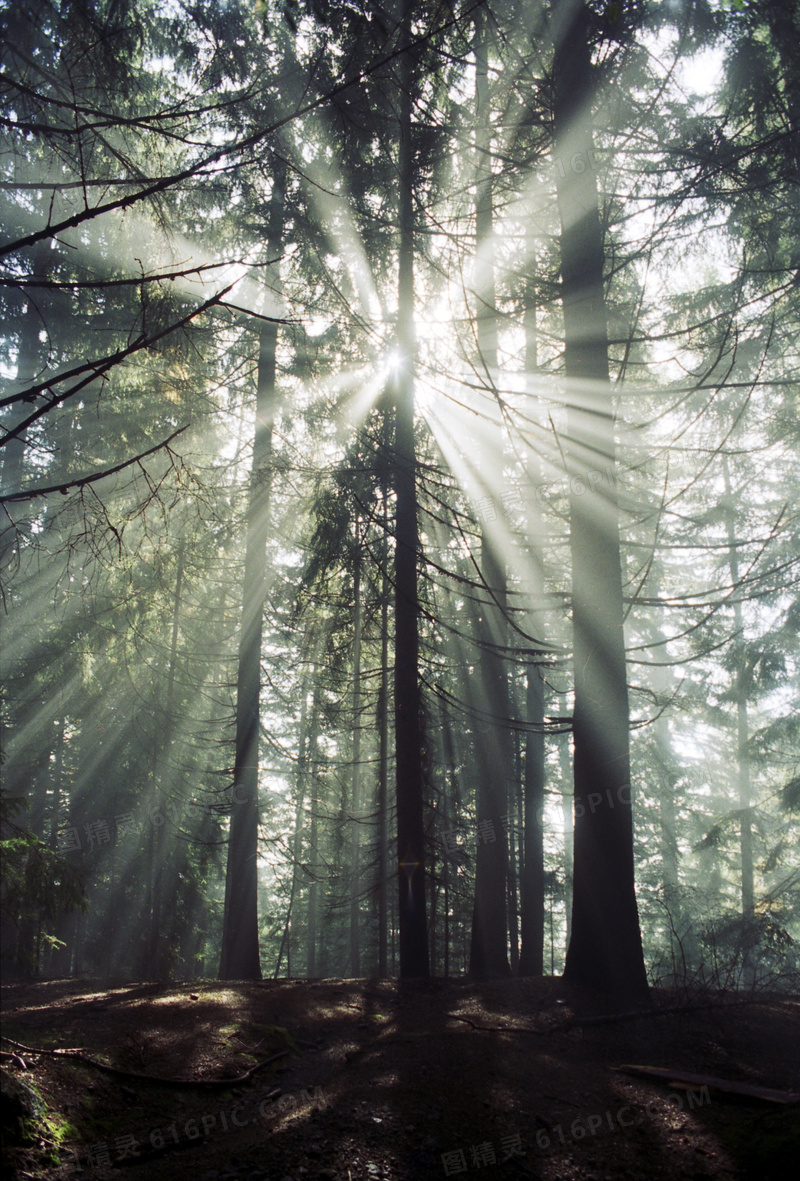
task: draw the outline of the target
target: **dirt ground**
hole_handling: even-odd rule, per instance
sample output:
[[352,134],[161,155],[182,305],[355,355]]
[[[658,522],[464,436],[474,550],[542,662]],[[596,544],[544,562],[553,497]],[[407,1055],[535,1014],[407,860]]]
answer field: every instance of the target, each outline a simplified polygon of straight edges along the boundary
[[[329,980],[250,983],[124,984],[72,981],[6,986],[2,991],[4,1036],[29,1048],[71,1048],[131,1074],[111,1075],[75,1058],[34,1056],[3,1042],[3,1074],[30,1084],[47,1107],[25,1146],[6,1142],[4,1156],[20,1177],[153,1181],[407,1181],[463,1175],[574,1181],[743,1178],[749,1181],[795,1181],[800,1174],[800,1107],[732,1097],[716,1090],[690,1092],[614,1070],[629,1063],[698,1073],[800,1093],[800,1000],[774,997],[743,1005],[721,996],[713,1006],[627,1020],[580,1024],[604,1012],[599,1000],[568,993],[559,979],[512,980],[490,983]],[[284,1051],[244,1082],[199,1086],[198,1080],[229,1079]],[[133,1077],[137,1073],[189,1081],[162,1086]],[[659,991],[655,1005],[673,1005],[676,998]]]

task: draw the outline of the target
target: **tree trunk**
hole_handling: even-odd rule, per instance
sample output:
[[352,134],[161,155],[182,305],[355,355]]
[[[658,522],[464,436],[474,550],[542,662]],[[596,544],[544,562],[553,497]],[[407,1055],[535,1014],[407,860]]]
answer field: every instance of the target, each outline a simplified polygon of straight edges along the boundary
[[354,592],[353,687],[352,792],[351,801],[350,832],[350,976],[357,979],[360,975],[360,917],[359,913],[360,869],[361,777],[360,773],[361,745],[361,657],[362,635],[361,559],[360,550],[359,523],[356,517],[355,527]]
[[[43,293],[38,292],[39,303],[34,302],[34,297],[28,297],[24,312],[20,317],[16,373],[16,386],[25,388],[33,382],[42,365],[43,348],[38,335],[45,325]],[[0,487],[5,495],[20,489],[25,475],[25,453],[27,446],[27,432],[23,431],[7,442],[5,432],[14,431],[31,413],[31,403],[21,401],[11,406],[3,424],[3,435],[0,441]],[[4,589],[19,558],[16,529],[4,510],[0,528],[0,592],[6,593]],[[46,279],[48,274],[49,243],[40,243],[32,251],[31,263],[32,277]],[[1,600],[0,604],[7,610],[5,602]],[[24,294],[20,292],[20,299],[24,301]]]
[[[543,824],[545,780],[544,685],[538,664],[532,654],[527,667],[526,717],[529,729],[526,736],[524,787],[524,860],[520,886],[522,943],[519,970],[521,976],[543,975],[544,901],[544,857]],[[538,452],[530,445],[527,452],[527,534],[529,546],[531,607],[528,629],[530,634],[538,638],[543,635],[544,599],[542,515],[536,500],[536,492],[543,480]],[[538,403],[533,387],[538,366],[537,329],[534,284],[529,282],[524,320],[526,377],[529,391],[529,418],[535,422]],[[527,252],[530,267],[535,265],[534,240],[532,227],[528,231]]]
[[309,870],[311,881],[309,888],[306,945],[306,977],[315,977],[317,970],[317,957],[318,875],[319,862],[317,845],[318,836],[319,781],[317,741],[320,709],[319,668],[315,669],[311,727],[308,748],[308,760],[310,768],[311,782],[309,849]]
[[[752,919],[754,911],[754,884],[750,765],[748,749],[749,732],[746,653],[744,641],[744,625],[741,604],[738,594],[733,597],[736,661],[735,686],[737,717],[736,731],[737,737],[736,785],[740,813],[741,908],[743,920]],[[726,526],[729,550],[728,557],[732,586],[739,586],[740,575],[735,533],[735,514],[732,496],[728,456],[723,454],[723,471],[726,499]]]
[[519,796],[523,789],[521,780],[524,773],[524,766],[521,753],[519,735],[514,738],[516,750],[513,765],[514,773],[508,787],[508,795],[506,803],[508,856],[507,893],[509,932],[510,969],[512,975],[518,975],[520,962],[520,901],[522,872],[524,863],[522,845],[523,836],[521,829],[516,830],[519,840],[515,834],[513,819],[517,810]]
[[[662,866],[662,890],[673,928],[677,931],[681,926],[679,908],[680,902],[678,862],[677,826],[675,802],[675,788],[670,771],[673,765],[667,715],[662,712],[653,722],[653,737],[656,750],[659,775],[659,838]],[[669,655],[665,636],[660,625],[655,621],[652,630],[652,683],[656,698],[657,706],[660,710],[670,697],[673,680],[671,670],[667,662]],[[673,956],[676,949],[673,943]]]
[[[412,66],[408,50],[398,57],[399,147],[399,266],[398,333],[399,363],[397,367],[395,461],[396,522],[395,575],[395,711],[397,830],[399,901],[400,977],[427,977],[429,972],[425,889],[425,865],[419,671],[418,536],[414,423],[414,375],[415,365],[413,265],[414,237],[413,185],[414,181],[411,110]],[[401,22],[403,41],[408,43],[412,4],[403,0]]]
[[287,955],[287,978],[291,978],[291,922],[298,881],[302,848],[303,808],[306,784],[307,768],[307,715],[308,673],[303,677],[301,701],[301,711],[299,723],[299,751],[297,769],[295,824],[292,847],[292,873],[289,903],[274,973],[274,979],[278,979],[284,947]]
[[[175,847],[168,852],[165,846],[166,809],[159,806],[156,814],[164,816],[163,823],[157,826],[152,824],[150,903],[150,920],[148,960],[149,974],[158,980],[167,976],[167,950],[162,929],[162,908],[164,893],[165,863],[168,857],[174,863]],[[160,778],[163,792],[163,771],[167,764],[166,757],[174,740],[175,718],[174,693],[183,581],[185,544],[182,536],[178,545],[176,579],[170,635],[170,652],[166,692],[166,702]],[[174,880],[174,873],[169,877]]]
[[[25,312],[20,314],[17,359],[16,386],[25,388],[34,381],[42,363],[43,347],[40,341],[40,332],[46,327],[44,293],[33,289],[37,294],[26,297],[22,292],[19,297]],[[0,458],[2,462],[2,486],[5,493],[20,489],[25,469],[24,458],[27,432],[24,431],[0,446]],[[44,282],[48,276],[51,253],[48,243],[38,243],[31,252],[31,278]],[[30,415],[31,403],[22,401],[14,404],[4,425],[7,431],[13,430]]]
[[570,530],[575,696],[573,727],[575,827],[572,927],[564,978],[630,1000],[647,998],[648,992],[634,883],[633,824],[629,754],[629,730],[618,515],[614,489],[596,491],[598,471],[614,468],[614,436],[603,281],[604,250],[593,161],[590,106],[593,90],[586,7],[565,1],[555,6],[554,115],[557,191],[559,212],[566,371],[569,402]]
[[379,953],[378,976],[385,979],[388,974],[388,817],[389,697],[389,597],[390,593],[388,570],[388,489],[384,487],[384,508],[382,558],[381,623],[381,676],[378,707],[379,756],[378,809],[378,935]]
[[[459,798],[458,782],[451,716],[441,703],[440,706],[440,720],[445,766],[449,768],[449,791],[445,789],[442,821],[443,833],[450,833],[450,803],[456,804]],[[451,900],[450,894],[451,884],[451,853],[445,842],[443,855],[444,915],[444,941],[443,972],[445,979],[450,977],[450,951],[451,937],[450,922]]]
[[[506,575],[499,548],[484,526],[481,541],[481,573],[485,584],[479,629],[482,647],[479,660],[480,678],[475,725],[478,775],[476,797],[477,832],[475,890],[470,951],[470,975],[479,980],[509,976],[507,925],[507,890],[508,856],[503,816],[507,811],[508,788],[512,774],[508,721],[510,709],[508,680],[505,658],[506,631]],[[479,9],[475,18],[476,100],[476,260],[475,264],[476,330],[480,364],[490,385],[497,377],[497,327],[492,240],[493,230],[493,198],[490,111],[485,13]]]
[[561,806],[564,831],[564,888],[565,910],[565,957],[571,934],[571,920],[573,885],[574,845],[574,813],[572,779],[572,770],[569,759],[569,736],[564,734],[559,737],[558,748],[561,790]]
[[[276,401],[276,369],[277,323],[264,322],[260,331],[255,431],[247,521],[242,620],[239,645],[237,685],[236,744],[228,850],[220,979],[260,979],[257,902],[258,806],[258,773],[260,721],[260,672],[266,573],[266,548],[271,480],[272,434]],[[275,156],[268,234],[268,257],[274,259],[280,253],[283,224],[285,165]],[[269,272],[277,284],[276,263]]]

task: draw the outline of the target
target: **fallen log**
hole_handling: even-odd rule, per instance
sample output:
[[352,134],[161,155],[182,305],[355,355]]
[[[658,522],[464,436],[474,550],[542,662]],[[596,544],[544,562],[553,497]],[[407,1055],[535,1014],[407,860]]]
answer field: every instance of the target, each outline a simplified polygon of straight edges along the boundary
[[661,1068],[628,1064],[611,1068],[618,1072],[666,1081],[670,1087],[692,1090],[705,1086],[727,1094],[742,1096],[790,1106],[800,1104],[800,1094],[768,1088],[761,1087],[708,1075]]

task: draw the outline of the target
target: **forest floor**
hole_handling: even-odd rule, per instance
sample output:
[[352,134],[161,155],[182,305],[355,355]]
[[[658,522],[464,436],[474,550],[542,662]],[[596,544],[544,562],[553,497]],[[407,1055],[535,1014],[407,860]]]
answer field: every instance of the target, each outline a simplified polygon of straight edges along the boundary
[[[5,1037],[30,1048],[73,1049],[130,1073],[111,1074],[75,1057],[33,1056],[4,1042],[3,1074],[31,1086],[45,1106],[27,1145],[6,1144],[6,1161],[20,1177],[101,1179],[107,1181],[412,1181],[463,1175],[567,1181],[599,1181],[716,1178],[793,1181],[800,1175],[800,1107],[739,1098],[711,1088],[695,1092],[615,1071],[628,1063],[706,1074],[763,1087],[800,1093],[800,1000],[767,996],[745,1005],[720,996],[715,1005],[634,1019],[592,1022],[605,1011],[598,1000],[567,991],[559,979],[509,980],[490,984],[327,979],[246,984],[118,984],[76,980],[5,986],[2,991]],[[163,1086],[132,1076],[144,1074],[192,1081]],[[286,1052],[242,1082],[226,1083],[282,1051]],[[656,1005],[674,1005],[676,997],[659,990]]]

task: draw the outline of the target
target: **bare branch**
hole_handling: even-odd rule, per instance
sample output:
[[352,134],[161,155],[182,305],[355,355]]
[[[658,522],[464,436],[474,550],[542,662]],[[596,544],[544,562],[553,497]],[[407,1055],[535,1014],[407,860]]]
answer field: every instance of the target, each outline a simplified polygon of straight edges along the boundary
[[117,473],[134,464],[163,449],[168,448],[170,443],[187,429],[190,424],[188,423],[175,431],[165,440],[119,464],[96,473],[60,484],[49,486],[29,489],[5,495],[0,495],[0,503],[9,503],[32,499],[54,493],[59,493],[66,495],[69,491],[83,487]]

